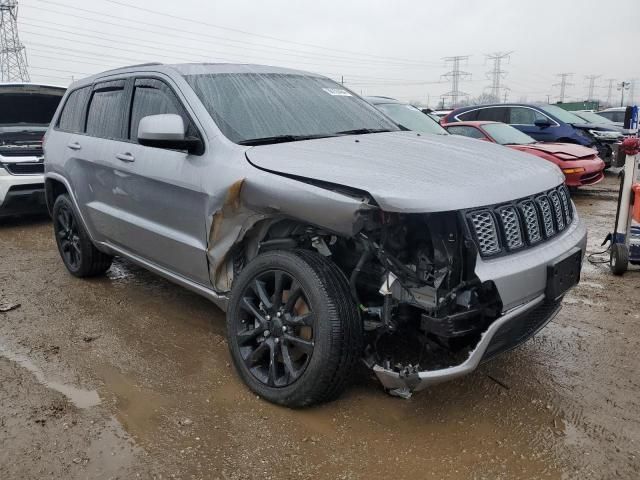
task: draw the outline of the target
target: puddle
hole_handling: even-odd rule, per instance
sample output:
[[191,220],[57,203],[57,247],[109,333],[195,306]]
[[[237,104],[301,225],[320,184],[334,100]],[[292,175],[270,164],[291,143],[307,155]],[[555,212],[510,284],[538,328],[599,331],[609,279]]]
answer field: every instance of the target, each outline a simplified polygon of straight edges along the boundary
[[101,403],[100,397],[96,391],[77,388],[71,385],[49,379],[45,376],[44,372],[30,360],[27,356],[10,351],[0,344],[0,356],[5,358],[19,365],[32,373],[39,383],[62,394],[77,407],[83,409],[95,406]]

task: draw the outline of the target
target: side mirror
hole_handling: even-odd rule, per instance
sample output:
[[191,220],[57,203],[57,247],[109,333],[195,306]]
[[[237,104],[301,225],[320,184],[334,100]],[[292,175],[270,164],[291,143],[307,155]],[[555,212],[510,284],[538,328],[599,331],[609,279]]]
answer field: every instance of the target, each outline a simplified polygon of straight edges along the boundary
[[546,128],[551,126],[551,124],[550,120],[545,118],[546,119],[537,119],[534,121],[534,125],[540,128]]
[[202,150],[202,142],[199,138],[193,137],[185,137],[185,126],[182,117],[176,114],[160,114],[143,117],[140,121],[138,128],[137,139],[139,144],[152,147],[168,149],[186,150],[190,153],[196,153]]

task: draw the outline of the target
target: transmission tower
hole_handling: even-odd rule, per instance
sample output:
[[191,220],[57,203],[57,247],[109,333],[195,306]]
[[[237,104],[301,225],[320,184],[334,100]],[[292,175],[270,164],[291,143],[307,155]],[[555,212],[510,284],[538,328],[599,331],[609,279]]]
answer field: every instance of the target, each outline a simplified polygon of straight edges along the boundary
[[25,47],[20,41],[18,33],[17,19],[18,13],[18,4],[17,0],[0,0],[0,81],[7,82],[29,82],[29,74],[27,70],[27,65]]
[[492,70],[486,73],[488,79],[491,79],[490,95],[498,101],[500,100],[501,93],[501,89],[505,89],[505,103],[506,101],[506,95],[508,88],[501,85],[501,81],[506,75],[506,71],[501,70],[501,64],[503,60],[508,60],[512,51],[510,52],[496,52],[486,55],[486,59],[493,61],[493,66]]
[[613,95],[613,89],[616,79],[609,78],[608,80],[607,78],[608,84],[608,91],[607,95],[606,100],[607,105],[612,105]]
[[601,75],[589,75],[584,77],[589,81],[588,86],[588,94],[586,100],[589,101],[593,101],[595,98],[594,94],[595,86],[595,82],[599,77],[600,79]]
[[573,84],[568,82],[567,79],[568,79],[574,74],[572,73],[561,73],[556,75],[561,79],[559,83],[552,85],[555,86],[560,86],[560,91],[559,100],[560,102],[564,102],[566,91],[566,87],[568,86],[572,86]]
[[467,60],[470,56],[456,56],[452,57],[445,57],[443,60],[452,64],[451,70],[442,76],[451,81],[451,90],[442,96],[451,98],[451,107],[454,108],[458,105],[459,98],[469,95],[468,94],[459,90],[460,81],[471,76],[470,72],[461,71],[460,66],[461,62]]

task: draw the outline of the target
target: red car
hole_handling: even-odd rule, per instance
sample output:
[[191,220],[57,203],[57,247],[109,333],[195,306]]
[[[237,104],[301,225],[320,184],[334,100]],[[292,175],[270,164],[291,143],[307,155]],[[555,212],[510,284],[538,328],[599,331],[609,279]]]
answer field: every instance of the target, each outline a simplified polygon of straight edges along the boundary
[[505,123],[486,121],[449,122],[442,126],[450,133],[500,144],[518,150],[532,154],[556,164],[564,173],[567,186],[574,187],[596,184],[603,179],[605,165],[603,160],[599,158],[596,150],[579,145],[567,143],[541,143],[513,127]]

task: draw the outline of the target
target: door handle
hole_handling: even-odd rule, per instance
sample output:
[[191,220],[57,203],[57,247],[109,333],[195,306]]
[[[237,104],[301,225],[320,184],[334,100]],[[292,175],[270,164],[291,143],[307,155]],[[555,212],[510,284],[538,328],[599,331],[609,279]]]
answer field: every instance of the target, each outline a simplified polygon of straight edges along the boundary
[[70,149],[75,150],[79,150],[81,149],[81,145],[77,142],[73,142],[69,144],[66,146]]
[[135,157],[130,153],[127,152],[127,153],[116,154],[116,158],[124,162],[133,162],[135,161]]

